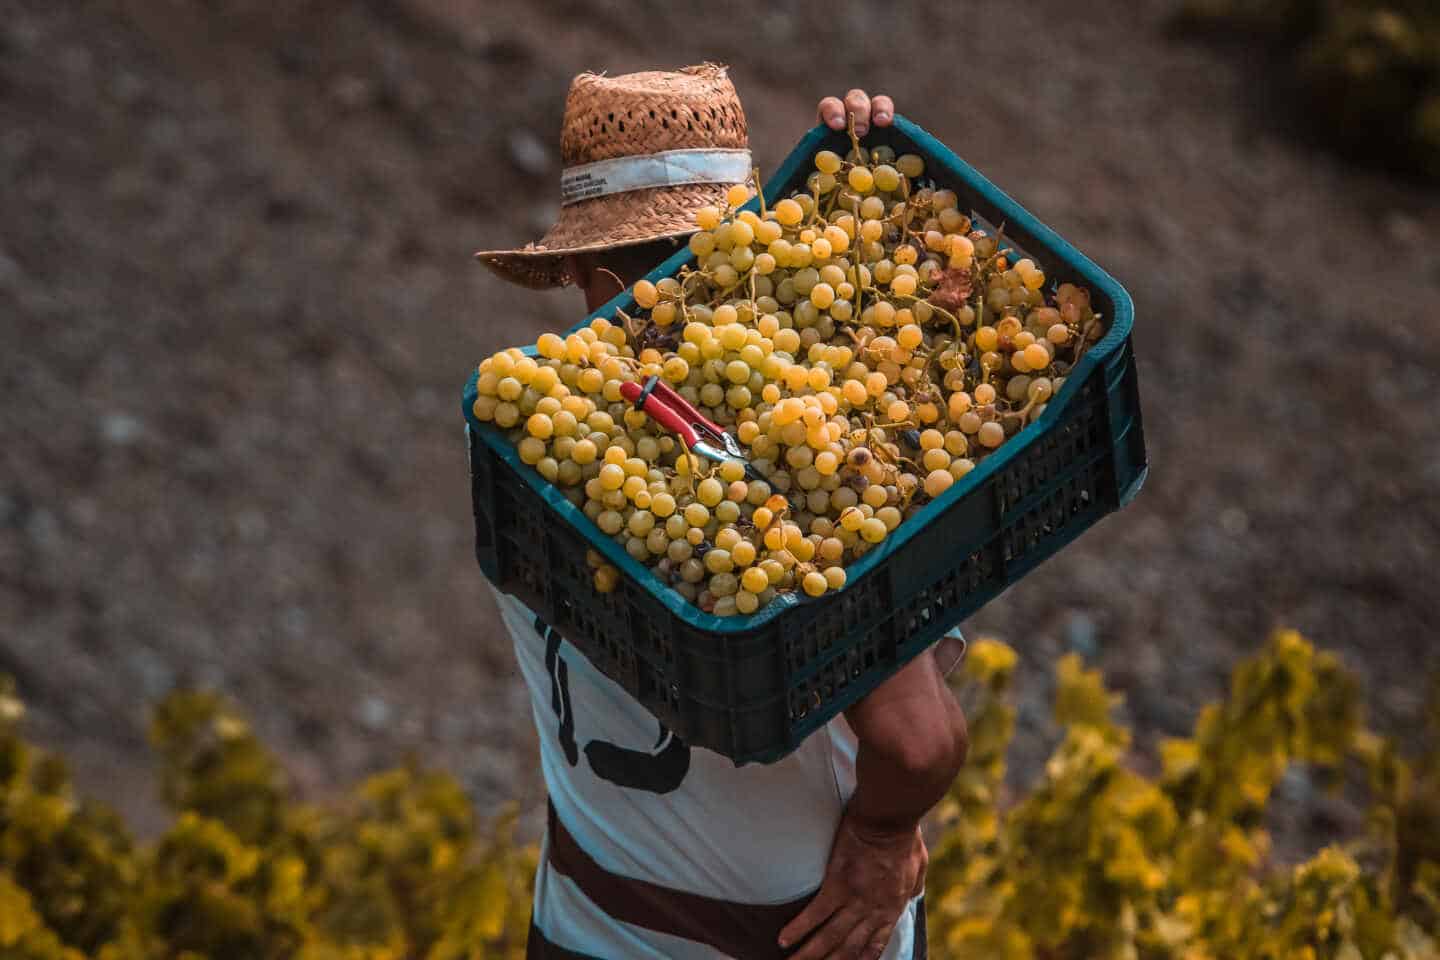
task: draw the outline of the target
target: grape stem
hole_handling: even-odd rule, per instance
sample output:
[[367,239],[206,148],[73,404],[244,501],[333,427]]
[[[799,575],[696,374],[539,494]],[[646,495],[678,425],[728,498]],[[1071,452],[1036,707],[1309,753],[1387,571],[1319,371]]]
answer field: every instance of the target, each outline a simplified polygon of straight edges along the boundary
[[[933,311],[940,314],[951,322],[955,330],[957,338],[963,337],[961,325],[957,317],[948,310],[926,300]],[[913,302],[920,302],[923,298],[912,294],[900,294],[891,292],[891,297],[898,297]]]
[[[733,284],[718,291],[716,295],[704,304],[712,308],[721,304],[727,297],[731,293],[738,289],[743,281],[737,277],[737,281]],[[692,276],[698,276],[709,279],[713,277],[710,271],[692,271]]]
[[[622,326],[626,331],[631,341],[632,348],[638,345],[641,331],[643,331],[643,327],[637,330],[635,326],[636,320],[632,318],[621,309],[617,308],[616,315],[620,317],[622,321]],[[611,271],[605,270],[608,274]],[[604,270],[604,267],[598,269]]]
[[692,499],[696,494],[694,475],[698,469],[699,459],[693,455],[683,435],[676,435],[682,448],[687,466],[685,476]]
[[1005,251],[1010,249],[1003,246],[1004,231],[1008,223],[1007,221],[1003,221],[996,227],[996,248],[991,259],[998,259]]
[[1097,313],[1092,315],[1091,322],[1087,324],[1081,338],[1081,342],[1076,351],[1076,355],[1072,365],[1072,370],[1074,364],[1078,364],[1091,343],[1091,331],[1097,329],[1100,325],[1100,314]]
[[682,324],[688,324],[690,320],[688,309],[689,293],[686,286],[693,277],[700,276],[699,272],[687,267],[681,268],[680,281],[680,290],[675,298],[680,308]]
[[[900,299],[911,302],[921,302],[924,298],[911,294],[903,294],[892,291],[882,292],[878,287],[870,286],[865,289],[875,294],[877,298],[887,297]],[[940,314],[951,322],[955,330],[957,338],[963,337],[962,329],[958,318],[952,313],[944,308],[925,300],[934,311]],[[861,289],[857,286],[857,292]]]
[[683,276],[681,282],[681,286],[680,299],[683,306],[688,300],[688,293],[687,286],[692,279],[699,278],[703,279],[708,278],[708,272],[697,270],[687,267],[683,270]]
[[[860,258],[857,254],[856,263],[851,267],[852,277],[852,284],[855,290],[855,315],[857,322],[863,322],[861,318],[863,302],[863,291],[859,273],[859,262]],[[857,336],[856,341],[860,342]]]
[[900,501],[899,508],[902,512],[907,509],[910,503],[920,488],[918,484],[909,486]]
[[[638,344],[638,336],[631,324],[630,318],[617,309],[617,313],[624,319],[624,327],[632,342],[631,344],[632,348]],[[609,276],[617,285],[622,292],[628,287],[621,278],[612,271],[600,265],[597,270]]]

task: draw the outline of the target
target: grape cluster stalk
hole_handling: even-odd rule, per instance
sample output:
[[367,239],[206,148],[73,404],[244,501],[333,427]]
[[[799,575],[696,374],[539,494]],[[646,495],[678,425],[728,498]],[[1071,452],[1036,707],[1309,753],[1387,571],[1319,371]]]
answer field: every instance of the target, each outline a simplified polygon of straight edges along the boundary
[[[848,155],[820,150],[804,190],[756,211],[741,209],[753,196],[744,184],[730,189],[725,208],[701,208],[688,246],[696,262],[657,282],[642,279],[632,288],[636,314],[597,319],[567,336],[542,334],[533,358],[512,347],[480,363],[473,415],[506,431],[523,461],[564,492],[598,528],[689,601],[718,616],[751,614],[790,591],[817,597],[845,586],[848,567],[1043,413],[1086,347],[1104,332],[1087,290],[1066,282],[1047,292],[1045,273],[1028,258],[1010,262],[1002,228],[988,233],[959,210],[957,195],[926,180],[921,156],[862,146],[852,133]],[[736,460],[709,462],[622,399],[620,384],[657,375],[740,441],[755,472]],[[614,591],[623,575],[594,549],[588,557],[597,591]]]

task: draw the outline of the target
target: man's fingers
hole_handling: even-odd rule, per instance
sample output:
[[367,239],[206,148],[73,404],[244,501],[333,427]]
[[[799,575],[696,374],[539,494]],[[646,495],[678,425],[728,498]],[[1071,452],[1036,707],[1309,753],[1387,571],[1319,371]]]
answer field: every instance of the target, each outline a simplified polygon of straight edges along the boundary
[[844,107],[847,112],[854,114],[856,135],[862,137],[868,133],[871,117],[871,106],[869,97],[864,91],[857,88],[848,92],[844,101]]
[[844,960],[878,960],[888,945],[894,925],[867,921],[857,924],[847,937],[842,947],[836,952],[835,956]]
[[849,960],[854,954],[836,950],[846,942],[847,938],[859,925],[860,915],[858,910],[844,909],[835,914],[806,940],[802,949],[789,960],[826,960],[826,958],[845,958]]
[[831,96],[823,98],[819,103],[818,114],[820,122],[833,129],[838,130],[844,129],[846,125],[846,106],[839,98]]
[[802,940],[813,930],[832,916],[840,905],[838,896],[832,893],[830,886],[822,885],[821,889],[805,908],[783,928],[779,936],[780,947],[787,947]]
[[928,849],[924,843],[923,838],[917,838],[919,844],[920,862],[916,880],[915,888],[911,895],[911,900],[924,893],[929,858]]
[[883,95],[876,95],[871,102],[871,118],[874,126],[881,127],[890,125],[893,121],[895,108],[891,97]]
[[861,955],[864,960],[879,960],[888,946],[893,935],[895,924],[882,926],[870,936],[865,950]]
[[893,98],[879,94],[872,100],[864,90],[857,88],[849,91],[842,100],[835,97],[826,97],[819,102],[818,113],[820,121],[834,130],[846,129],[847,115],[854,115],[856,136],[865,136],[872,127],[888,126],[893,122],[895,111]]

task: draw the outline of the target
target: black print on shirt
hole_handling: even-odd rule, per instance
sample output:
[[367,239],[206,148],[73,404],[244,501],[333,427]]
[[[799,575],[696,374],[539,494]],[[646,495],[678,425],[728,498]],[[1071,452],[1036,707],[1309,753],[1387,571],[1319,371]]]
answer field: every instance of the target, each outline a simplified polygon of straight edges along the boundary
[[619,786],[659,794],[668,793],[678,788],[688,772],[690,754],[688,746],[664,726],[659,724],[660,735],[653,751],[648,753],[618,747],[611,743],[592,740],[585,746],[585,753],[591,767],[599,777]]
[[[659,735],[653,748],[648,751],[628,749],[609,742],[591,740],[583,747],[586,759],[594,773],[601,778],[620,787],[664,795],[678,788],[689,771],[690,747],[660,723]],[[546,641],[546,663],[552,686],[552,707],[559,722],[559,737],[562,748],[571,767],[578,763],[574,718],[568,686],[568,665],[560,653],[561,637],[537,615],[534,625],[537,634]]]
[[547,639],[546,664],[551,679],[552,695],[552,707],[559,720],[559,737],[562,748],[570,765],[575,766],[578,761],[578,750],[574,735],[574,721],[568,686],[568,664],[559,656],[560,636],[537,616],[534,627],[543,639]]

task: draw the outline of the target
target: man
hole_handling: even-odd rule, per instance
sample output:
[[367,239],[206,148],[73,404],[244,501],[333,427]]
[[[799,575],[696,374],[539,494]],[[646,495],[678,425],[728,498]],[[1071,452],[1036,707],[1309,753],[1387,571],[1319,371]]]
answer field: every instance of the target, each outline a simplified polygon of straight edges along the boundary
[[[964,650],[958,635],[918,658],[775,765],[736,767],[723,757],[686,747],[656,720],[515,598],[495,592],[532,699],[551,811],[536,888],[529,957],[679,960],[713,957],[896,960],[925,957],[923,886],[927,857],[919,822],[945,792],[964,760],[968,740],[963,714],[943,679]],[[749,179],[747,122],[724,68],[707,65],[678,72],[576,77],[568,96],[562,133],[562,215],[543,240],[522,249],[476,255],[507,279],[540,288],[574,283],[592,312],[667,257],[694,228],[695,209],[721,203],[729,185]],[[853,90],[842,100],[830,96],[819,103],[820,119],[838,131],[852,113],[859,136],[892,121],[891,99]]]

